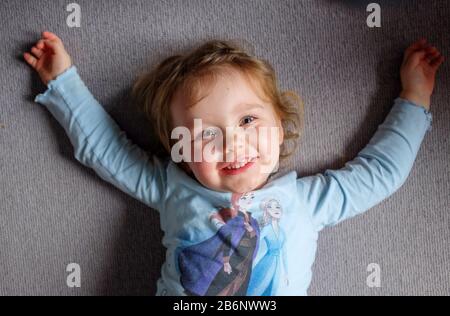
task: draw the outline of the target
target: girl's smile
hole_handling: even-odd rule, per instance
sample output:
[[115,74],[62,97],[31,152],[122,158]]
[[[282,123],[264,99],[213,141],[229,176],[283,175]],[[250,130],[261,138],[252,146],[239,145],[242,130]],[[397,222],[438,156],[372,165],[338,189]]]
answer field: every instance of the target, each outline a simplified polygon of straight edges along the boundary
[[220,169],[222,174],[227,175],[236,175],[244,172],[255,164],[258,159],[259,158],[250,158],[252,159],[247,159],[243,162],[231,163],[226,167]]

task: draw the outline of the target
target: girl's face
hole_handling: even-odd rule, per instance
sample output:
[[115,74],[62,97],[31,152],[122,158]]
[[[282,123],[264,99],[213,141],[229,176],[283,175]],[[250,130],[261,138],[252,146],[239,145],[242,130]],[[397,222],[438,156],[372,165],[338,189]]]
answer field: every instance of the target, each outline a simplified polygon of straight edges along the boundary
[[[189,170],[201,184],[210,189],[224,192],[245,193],[262,187],[271,173],[278,167],[280,146],[283,141],[283,130],[279,119],[272,105],[261,100],[245,77],[237,70],[227,67],[227,71],[218,76],[215,84],[202,94],[203,98],[193,106],[189,107],[184,100],[186,100],[181,89],[176,91],[170,108],[173,126],[178,127],[187,127],[191,133],[191,157],[187,165]],[[194,151],[199,144],[203,147],[200,151],[201,161],[194,161]],[[194,119],[201,119],[201,129],[194,127]],[[227,134],[227,129],[236,128]],[[205,152],[209,153],[206,159]]]

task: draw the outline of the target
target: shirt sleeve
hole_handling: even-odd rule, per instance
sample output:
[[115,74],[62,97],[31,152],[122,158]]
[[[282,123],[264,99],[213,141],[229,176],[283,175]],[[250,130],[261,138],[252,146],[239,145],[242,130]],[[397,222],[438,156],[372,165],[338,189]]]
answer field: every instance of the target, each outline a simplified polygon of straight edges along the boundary
[[323,173],[297,179],[297,188],[305,207],[310,214],[313,222],[318,231],[327,226],[334,225],[344,220],[364,212],[391,195],[404,183],[411,170],[422,141],[427,131],[431,131],[432,114],[423,107],[401,98],[396,98],[393,106],[385,120],[379,127],[367,146],[361,150],[353,160],[346,163],[344,167],[338,170],[327,170]]
[[146,152],[130,141],[125,134],[92,95],[78,74],[75,65],[70,68],[48,83],[46,92],[36,95],[35,101],[44,105],[62,126],[66,132],[74,148],[75,158],[84,165],[93,169],[101,178],[154,209],[160,210],[165,196],[167,178],[166,173],[166,161],[161,160],[155,156],[149,157]]

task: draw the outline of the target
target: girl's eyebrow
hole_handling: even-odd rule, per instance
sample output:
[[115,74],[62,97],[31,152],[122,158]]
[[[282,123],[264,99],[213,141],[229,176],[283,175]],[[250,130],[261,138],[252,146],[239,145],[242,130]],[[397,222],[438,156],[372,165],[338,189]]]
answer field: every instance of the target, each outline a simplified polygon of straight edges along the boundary
[[234,112],[236,112],[240,110],[248,110],[256,108],[264,109],[266,107],[262,106],[264,105],[258,104],[242,103],[234,107],[233,113]]

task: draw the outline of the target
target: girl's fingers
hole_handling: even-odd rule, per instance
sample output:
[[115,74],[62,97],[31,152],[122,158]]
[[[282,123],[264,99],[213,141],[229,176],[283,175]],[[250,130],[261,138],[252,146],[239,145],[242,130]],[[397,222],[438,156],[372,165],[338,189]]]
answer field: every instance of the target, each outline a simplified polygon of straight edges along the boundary
[[413,51],[421,48],[428,44],[425,38],[422,38],[411,44],[407,49],[408,52],[412,52]]
[[430,62],[440,55],[440,52],[437,51],[432,53],[427,54],[427,60]]
[[44,47],[44,42],[43,40],[39,40],[35,46],[39,49],[43,49]]
[[437,69],[443,62],[445,58],[443,57],[445,56],[440,55],[439,56],[435,58],[430,62],[430,66],[434,69],[437,70]]
[[436,50],[437,51],[427,52],[427,56],[434,57],[440,54],[440,52]]
[[54,34],[45,30],[42,34],[43,38],[38,41],[35,46],[31,47],[31,53],[27,52],[24,53],[23,56],[27,63],[35,69],[39,58],[41,58],[45,51],[49,48],[55,52],[59,51],[61,47],[59,38]]
[[48,31],[44,31],[43,33],[42,31],[42,37],[46,39],[52,40],[56,39],[60,39],[53,33]]
[[34,55],[35,56],[39,59],[43,54],[43,51],[35,47],[32,47],[31,51]]
[[37,59],[33,56],[30,54],[26,52],[24,54],[24,58],[27,62],[29,64],[34,68],[35,68],[37,63]]
[[425,48],[426,51],[429,52],[433,52],[437,51],[437,48],[433,46],[429,45],[431,46]]
[[422,38],[410,45],[406,50],[404,56],[404,61],[406,61],[410,57],[413,52],[423,48],[424,47],[426,43],[426,39]]
[[441,55],[440,51],[435,47],[433,46],[434,47],[430,47],[425,50],[427,53],[426,58],[429,63],[430,63]]
[[42,45],[40,46],[46,46],[50,48],[55,52],[59,51],[60,47],[59,43],[53,40],[39,40],[42,41]]
[[426,52],[425,50],[421,50],[419,51],[413,52],[410,57],[407,61],[406,64],[411,66],[414,67],[418,64],[425,58],[426,58]]
[[43,39],[45,40],[49,40],[55,42],[59,44],[62,44],[62,40],[56,35],[53,33],[48,31],[44,31],[42,34]]

